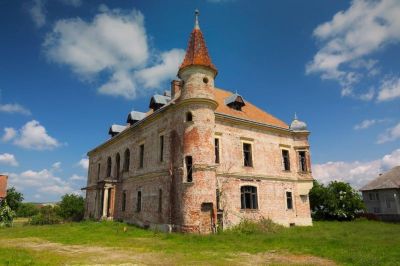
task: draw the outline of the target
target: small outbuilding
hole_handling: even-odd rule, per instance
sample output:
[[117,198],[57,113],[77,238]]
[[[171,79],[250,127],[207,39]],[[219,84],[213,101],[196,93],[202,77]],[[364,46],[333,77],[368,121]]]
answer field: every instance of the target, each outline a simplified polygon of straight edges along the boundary
[[368,213],[373,214],[378,218],[385,221],[395,221],[400,222],[400,166],[396,166],[389,171],[385,173],[380,175],[359,190],[362,192],[363,199]]

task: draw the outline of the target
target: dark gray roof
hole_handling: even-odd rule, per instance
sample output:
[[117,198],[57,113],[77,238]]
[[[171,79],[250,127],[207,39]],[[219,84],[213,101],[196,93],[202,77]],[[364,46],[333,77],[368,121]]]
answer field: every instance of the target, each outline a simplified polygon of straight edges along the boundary
[[171,91],[170,90],[166,90],[165,92],[164,90],[164,96],[170,97],[171,99]]
[[141,120],[146,117],[146,113],[136,111],[132,111],[128,114],[127,121],[129,123],[133,122],[134,123]]
[[384,174],[383,174],[376,178],[360,189],[360,191],[372,190],[383,189],[391,189],[395,188],[399,189],[400,187],[400,166],[396,166],[389,171]]
[[109,134],[113,135],[117,134],[121,132],[128,127],[126,126],[113,124],[109,129]]
[[224,100],[225,105],[228,105],[233,103],[236,102],[238,97],[240,97],[243,103],[244,106],[245,102],[242,96],[236,93],[235,93],[231,95]]

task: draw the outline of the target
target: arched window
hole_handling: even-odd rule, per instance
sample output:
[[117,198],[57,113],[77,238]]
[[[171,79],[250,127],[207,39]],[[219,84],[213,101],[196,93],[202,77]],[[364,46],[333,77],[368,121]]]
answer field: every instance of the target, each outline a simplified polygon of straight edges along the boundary
[[121,154],[117,153],[116,158],[116,176],[118,180],[120,177],[120,155]]
[[127,172],[129,171],[130,161],[130,150],[128,149],[126,149],[124,155],[124,162],[123,171]]
[[186,115],[186,122],[194,121],[193,120],[193,116],[191,112],[187,112]]
[[107,173],[106,177],[110,177],[111,176],[111,172],[112,164],[111,157],[108,157],[107,162],[107,170],[106,174]]
[[242,186],[241,189],[241,209],[258,209],[257,192],[257,187],[253,186]]

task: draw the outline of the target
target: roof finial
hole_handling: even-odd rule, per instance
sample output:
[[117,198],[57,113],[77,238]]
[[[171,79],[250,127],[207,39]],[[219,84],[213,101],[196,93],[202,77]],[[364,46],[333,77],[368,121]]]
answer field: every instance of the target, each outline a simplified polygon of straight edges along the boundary
[[294,120],[298,120],[297,113],[296,111],[294,115]]
[[199,15],[199,11],[196,7],[195,12],[195,24],[194,29],[200,29],[199,25],[199,21],[198,19]]

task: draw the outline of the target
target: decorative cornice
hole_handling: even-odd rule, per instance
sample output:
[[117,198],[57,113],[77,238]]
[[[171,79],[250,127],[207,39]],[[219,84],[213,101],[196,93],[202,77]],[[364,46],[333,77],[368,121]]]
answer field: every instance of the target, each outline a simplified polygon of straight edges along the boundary
[[258,179],[275,181],[279,181],[298,182],[312,182],[314,178],[306,179],[301,179],[288,177],[276,176],[272,176],[256,174],[240,173],[239,173],[238,173],[216,172],[217,176],[230,178],[230,177],[238,179],[253,179],[257,180]]

